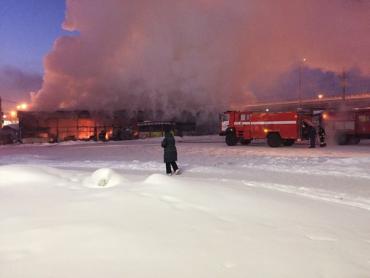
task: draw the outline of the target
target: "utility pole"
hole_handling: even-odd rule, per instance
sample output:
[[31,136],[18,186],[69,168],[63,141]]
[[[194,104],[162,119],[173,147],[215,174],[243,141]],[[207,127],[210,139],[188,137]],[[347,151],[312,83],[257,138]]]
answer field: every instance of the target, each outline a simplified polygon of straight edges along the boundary
[[300,109],[302,105],[302,82],[301,78],[302,80],[301,74],[302,76],[301,70],[302,72],[301,66],[300,64],[299,69],[299,84],[298,84],[299,86],[298,91],[299,89],[298,93],[298,97],[299,107]]
[[300,61],[299,66],[299,76],[298,93],[298,101],[299,107],[297,108],[301,109],[302,107],[302,68],[307,59],[305,58],[304,58]]
[[342,89],[342,101],[345,102],[346,98],[346,94],[347,78],[345,70],[344,69],[341,77],[342,81],[341,79],[342,83],[341,81]]

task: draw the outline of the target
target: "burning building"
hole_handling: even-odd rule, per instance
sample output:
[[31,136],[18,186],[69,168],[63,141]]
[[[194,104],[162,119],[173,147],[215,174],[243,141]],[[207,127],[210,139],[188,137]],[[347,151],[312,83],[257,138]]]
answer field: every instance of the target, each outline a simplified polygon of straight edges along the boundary
[[22,141],[31,142],[37,141],[46,142],[56,142],[70,140],[95,140],[102,139],[101,137],[104,133],[104,139],[108,139],[112,137],[113,133],[113,129],[118,128],[116,124],[115,119],[112,115],[102,112],[76,111],[37,112],[22,111],[18,112],[20,136]]
[[19,136],[21,141],[26,143],[39,142],[58,142],[72,140],[123,140],[159,136],[163,135],[164,125],[171,125],[177,135],[191,134],[195,131],[196,125],[192,122],[175,122],[177,121],[162,122],[144,121],[145,113],[139,111],[130,116],[124,110],[111,113],[100,111],[93,112],[85,110],[78,110],[74,111],[57,111],[53,112],[27,111],[18,111],[19,125]]

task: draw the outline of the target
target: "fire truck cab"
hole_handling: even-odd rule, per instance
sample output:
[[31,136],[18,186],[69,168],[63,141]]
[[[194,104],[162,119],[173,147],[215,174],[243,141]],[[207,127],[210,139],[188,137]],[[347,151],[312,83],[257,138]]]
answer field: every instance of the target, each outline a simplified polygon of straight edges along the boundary
[[298,140],[308,140],[308,127],[317,125],[321,119],[321,114],[313,115],[312,111],[300,112],[250,112],[228,111],[221,115],[221,127],[220,135],[225,135],[225,141],[228,146],[234,146],[239,142],[244,145],[251,143],[252,140],[257,139],[267,139],[267,142],[270,147],[289,146],[293,145]]

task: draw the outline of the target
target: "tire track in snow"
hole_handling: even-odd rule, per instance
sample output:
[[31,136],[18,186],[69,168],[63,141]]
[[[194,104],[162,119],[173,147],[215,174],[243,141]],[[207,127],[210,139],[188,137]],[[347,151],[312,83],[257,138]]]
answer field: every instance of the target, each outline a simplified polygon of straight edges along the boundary
[[370,211],[370,200],[363,198],[357,197],[353,197],[346,194],[342,193],[335,192],[322,189],[316,189],[304,187],[300,187],[288,185],[273,183],[256,182],[252,181],[247,181],[243,180],[242,183],[248,187],[259,188],[267,189],[296,195],[309,198],[311,199],[324,201],[337,204],[350,206],[363,209]]

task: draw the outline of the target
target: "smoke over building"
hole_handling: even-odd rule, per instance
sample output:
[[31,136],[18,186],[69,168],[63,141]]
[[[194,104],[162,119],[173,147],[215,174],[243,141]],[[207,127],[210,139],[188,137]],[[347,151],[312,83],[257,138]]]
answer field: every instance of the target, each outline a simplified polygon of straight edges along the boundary
[[[193,116],[200,112],[206,118],[211,113],[232,107],[236,108],[254,100],[260,91],[273,92],[272,88],[282,73],[295,70],[304,56],[308,59],[305,66],[335,72],[355,66],[364,75],[369,75],[370,45],[370,2],[349,0],[299,0],[295,1],[287,0],[188,0],[184,1],[162,0],[155,1],[149,0],[68,0],[64,28],[75,33],[58,39],[44,61],[45,71],[43,87],[32,96],[34,109],[41,110],[71,109],[147,111],[163,118],[179,117],[185,111]],[[296,94],[296,84],[292,84],[289,94]]]

